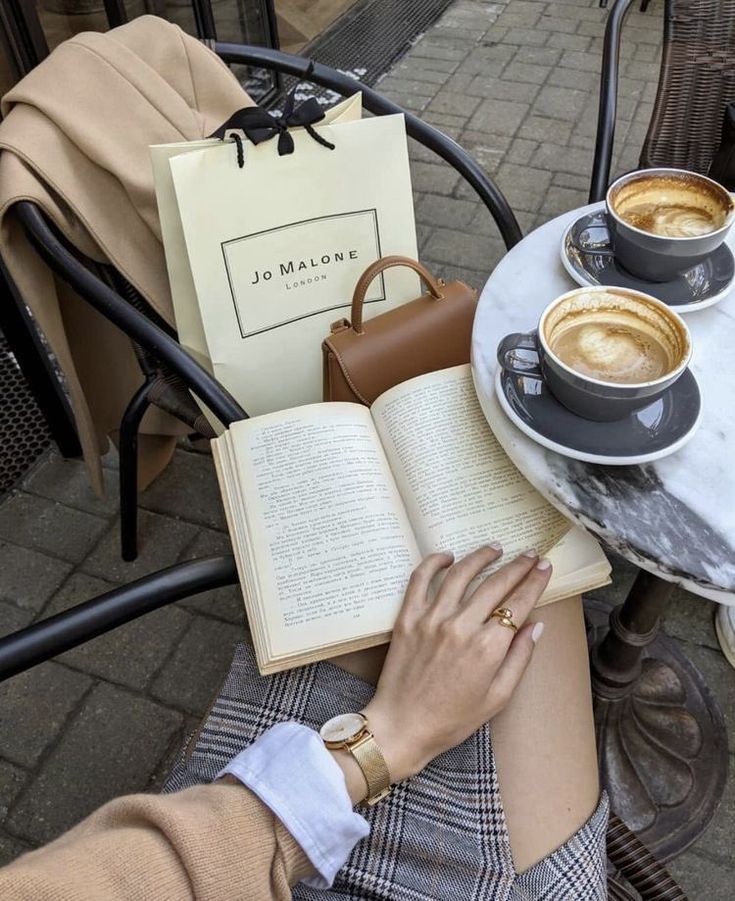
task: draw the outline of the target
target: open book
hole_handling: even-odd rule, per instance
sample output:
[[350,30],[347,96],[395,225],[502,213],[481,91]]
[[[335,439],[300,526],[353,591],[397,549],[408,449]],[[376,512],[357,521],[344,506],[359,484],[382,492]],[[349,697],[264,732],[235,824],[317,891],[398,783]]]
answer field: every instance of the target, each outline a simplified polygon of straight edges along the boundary
[[269,673],[387,642],[411,571],[426,554],[446,549],[459,557],[482,544],[498,539],[504,546],[504,561],[531,546],[551,558],[555,570],[540,605],[609,583],[610,566],[596,541],[581,529],[573,528],[524,478],[503,451],[486,422],[476,397],[469,366],[460,366],[415,378],[385,392],[370,408],[350,403],[311,404],[242,421],[213,442],[213,451],[260,671]]

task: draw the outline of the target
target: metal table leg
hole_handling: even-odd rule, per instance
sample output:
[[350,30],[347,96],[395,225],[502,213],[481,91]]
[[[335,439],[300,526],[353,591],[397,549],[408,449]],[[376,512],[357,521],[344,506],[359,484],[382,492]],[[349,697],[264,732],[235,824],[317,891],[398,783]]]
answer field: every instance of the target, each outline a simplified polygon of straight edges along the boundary
[[591,629],[591,667],[601,778],[610,795],[613,809],[662,862],[682,852],[705,830],[718,805],[726,782],[728,757],[723,715],[696,668],[689,662],[673,640],[659,632],[660,617],[675,586],[641,570],[625,602],[613,610],[607,622],[608,607],[598,602],[590,602],[587,611]]

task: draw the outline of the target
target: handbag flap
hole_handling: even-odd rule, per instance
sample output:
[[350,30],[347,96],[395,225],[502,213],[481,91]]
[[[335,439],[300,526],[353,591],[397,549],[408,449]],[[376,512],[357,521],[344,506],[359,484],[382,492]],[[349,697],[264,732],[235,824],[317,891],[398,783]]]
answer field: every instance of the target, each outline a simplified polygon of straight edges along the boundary
[[469,362],[472,328],[478,292],[461,282],[455,280],[442,288],[442,300],[426,294],[397,308],[366,321],[360,335],[347,325],[324,340],[324,347],[333,357],[351,388],[363,403],[370,404],[386,390],[415,376]]

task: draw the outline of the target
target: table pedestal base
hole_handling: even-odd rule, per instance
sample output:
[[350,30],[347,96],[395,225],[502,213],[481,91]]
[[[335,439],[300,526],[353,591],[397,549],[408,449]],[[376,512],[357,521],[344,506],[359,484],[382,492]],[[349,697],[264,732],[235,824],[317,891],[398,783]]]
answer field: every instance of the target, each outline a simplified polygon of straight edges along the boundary
[[674,641],[659,633],[659,618],[674,586],[641,571],[625,603],[612,611],[600,602],[586,602],[586,612],[590,630],[592,679],[601,778],[610,795],[612,808],[662,862],[684,851],[705,830],[719,803],[727,776],[727,741],[722,713],[696,668],[686,659]]

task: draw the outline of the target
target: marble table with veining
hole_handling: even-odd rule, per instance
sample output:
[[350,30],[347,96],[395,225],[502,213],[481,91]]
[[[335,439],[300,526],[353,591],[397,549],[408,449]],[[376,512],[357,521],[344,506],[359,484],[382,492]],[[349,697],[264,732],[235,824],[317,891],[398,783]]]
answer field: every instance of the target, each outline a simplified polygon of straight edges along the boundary
[[[601,208],[597,204],[568,212],[533,231],[501,260],[482,290],[474,325],[472,347],[473,376],[481,406],[495,435],[521,471],[548,500],[642,570],[625,604],[612,613],[608,629],[600,611],[589,611],[596,640],[591,657],[602,777],[610,787],[616,809],[663,859],[680,852],[702,832],[720,799],[726,773],[727,745],[720,711],[714,706],[699,673],[658,630],[659,617],[676,583],[703,597],[735,606],[735,290],[713,307],[685,314],[693,339],[692,371],[699,382],[703,405],[702,423],[691,441],[673,455],[645,465],[609,466],[577,461],[544,448],[525,435],[506,417],[495,396],[496,351],[499,340],[508,333],[533,330],[544,307],[559,295],[577,286],[560,262],[560,247],[565,227],[586,212]],[[727,240],[735,251],[735,229]]]

